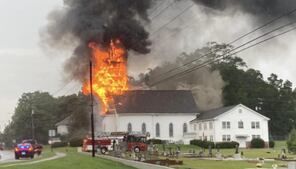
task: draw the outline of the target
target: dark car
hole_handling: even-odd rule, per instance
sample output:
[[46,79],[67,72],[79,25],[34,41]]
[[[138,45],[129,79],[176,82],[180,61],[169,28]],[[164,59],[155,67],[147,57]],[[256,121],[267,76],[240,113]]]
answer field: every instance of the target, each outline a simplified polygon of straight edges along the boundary
[[34,149],[32,145],[33,144],[25,143],[21,143],[23,144],[19,144],[15,146],[15,159],[24,158],[29,158],[33,159],[34,157]]
[[23,140],[22,143],[28,143],[32,145],[35,153],[38,155],[41,155],[43,147],[42,145],[37,143],[37,140],[31,139],[27,139],[29,140]]
[[2,145],[0,142],[0,151],[3,151],[4,149],[3,143]]

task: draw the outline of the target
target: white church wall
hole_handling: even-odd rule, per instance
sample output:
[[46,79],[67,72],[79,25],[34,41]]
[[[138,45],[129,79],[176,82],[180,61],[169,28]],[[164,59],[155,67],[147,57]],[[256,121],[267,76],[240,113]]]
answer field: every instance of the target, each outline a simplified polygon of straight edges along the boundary
[[[119,131],[127,131],[128,123],[132,123],[132,131],[137,131],[142,132],[142,124],[145,123],[146,125],[146,131],[150,133],[150,138],[158,138],[164,140],[178,141],[181,140],[185,141],[187,144],[189,139],[184,140],[183,133],[183,126],[185,122],[187,125],[187,132],[193,132],[192,128],[190,127],[189,122],[195,118],[196,114],[181,113],[169,114],[159,114],[155,113],[145,114],[138,113],[137,115],[133,114],[122,114],[118,115],[117,121],[114,115],[106,115],[103,121],[103,127],[106,132]],[[156,124],[159,123],[160,127],[160,137],[156,137]],[[169,132],[169,126],[171,122],[173,125],[173,137],[170,137]]]

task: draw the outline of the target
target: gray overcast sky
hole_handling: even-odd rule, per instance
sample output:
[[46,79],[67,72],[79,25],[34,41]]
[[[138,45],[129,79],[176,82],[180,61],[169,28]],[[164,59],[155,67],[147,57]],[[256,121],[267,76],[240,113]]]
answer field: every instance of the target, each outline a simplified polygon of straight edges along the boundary
[[0,96],[0,125],[2,129],[9,119],[13,112],[19,98],[23,92],[29,92],[39,90],[53,92],[63,85],[62,79],[59,72],[62,72],[62,58],[45,56],[40,48],[38,43],[39,39],[39,29],[46,24],[46,18],[49,12],[54,8],[62,5],[62,0],[49,0],[45,1],[35,0],[0,0],[0,19],[1,23],[0,30],[0,77],[1,75],[0,82],[1,86],[0,91],[1,95]]
[[[3,128],[10,118],[17,103],[18,98],[25,92],[30,92],[38,90],[45,91],[54,92],[65,84],[63,80],[62,73],[63,62],[67,55],[50,57],[43,52],[39,45],[39,30],[46,25],[49,12],[57,7],[62,7],[62,0],[0,0],[0,19],[1,23],[0,30],[0,82],[1,86],[0,91],[0,127]],[[181,50],[192,51],[197,47],[201,47],[208,41],[228,42],[232,39],[253,28],[249,23],[248,16],[243,15],[239,15],[216,18],[209,18],[201,13],[199,8],[196,8],[189,17],[194,20],[192,29],[181,32],[177,37],[180,40],[174,40],[168,39],[171,44],[164,43],[158,39],[154,41],[154,48],[156,52],[152,52],[150,57],[141,58],[142,62],[137,62],[137,57],[129,57],[134,60],[130,67],[130,72],[146,71],[148,67],[154,66],[159,63],[159,54],[169,56],[173,55],[168,51],[175,52],[175,57]],[[294,47],[296,43],[296,36],[294,32],[279,38],[279,40],[273,41],[239,55],[245,59],[250,67],[253,67],[262,71],[265,77],[272,72],[279,74],[281,78],[292,80],[295,84],[296,78],[294,75],[296,72]],[[79,90],[80,86],[76,84],[69,84],[61,94],[76,92]],[[172,16],[168,15],[163,17],[165,23]],[[226,23],[232,23],[231,27]],[[174,51],[174,47],[179,50]],[[177,27],[182,24],[176,24]]]

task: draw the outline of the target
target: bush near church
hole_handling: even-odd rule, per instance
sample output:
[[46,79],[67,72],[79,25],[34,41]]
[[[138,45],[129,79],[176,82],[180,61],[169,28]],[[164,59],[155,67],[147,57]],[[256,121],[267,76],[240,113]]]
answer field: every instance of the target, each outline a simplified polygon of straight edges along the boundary
[[193,145],[200,146],[198,147],[205,148],[209,148],[210,144],[213,149],[215,147],[215,143],[210,141],[203,140],[199,140],[193,139],[195,140],[190,140],[190,144]]
[[165,143],[165,141],[160,139],[149,139],[148,141],[147,139],[147,144],[151,144],[149,143],[156,144],[161,144]]
[[224,149],[229,148],[237,148],[235,147],[240,145],[238,144],[240,143],[233,141],[229,142],[220,142],[216,143],[216,146],[215,147],[217,148],[223,149],[226,148]]
[[251,148],[264,148],[265,147],[265,143],[263,139],[259,138],[253,138],[251,141]]

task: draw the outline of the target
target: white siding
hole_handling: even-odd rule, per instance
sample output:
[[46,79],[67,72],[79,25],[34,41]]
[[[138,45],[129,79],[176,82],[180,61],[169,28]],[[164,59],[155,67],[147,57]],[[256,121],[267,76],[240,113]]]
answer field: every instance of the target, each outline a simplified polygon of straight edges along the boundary
[[[139,131],[140,133],[141,129],[142,123],[146,123],[146,131],[150,133],[150,138],[156,138],[156,124],[159,123],[160,127],[160,135],[159,139],[175,141],[179,141],[182,140],[188,144],[189,140],[184,140],[183,133],[183,124],[187,122],[187,131],[188,133],[193,131],[193,129],[189,124],[189,122],[195,118],[197,114],[190,114],[180,113],[176,114],[124,114],[118,115],[117,120],[116,119],[114,115],[106,115],[103,121],[104,131],[109,132],[116,131],[127,131],[128,122],[132,124],[132,130],[135,131]],[[172,123],[173,125],[173,137],[169,137],[169,124]],[[117,125],[117,130],[116,127],[116,123]]]
[[[222,142],[223,135],[230,135],[231,141],[235,141],[240,143],[240,147],[246,147],[246,142],[250,142],[252,139],[252,135],[259,135],[265,142],[269,142],[268,118],[265,117],[242,105],[238,105],[229,111],[222,114],[213,119],[212,118],[213,124],[213,130],[209,130],[209,124],[206,131],[204,128],[204,123],[208,123],[211,121],[199,121],[191,124],[192,126],[196,124],[198,138],[202,137],[204,140],[204,136],[207,136],[208,140],[212,134],[213,136],[213,142]],[[250,124],[253,122],[260,122],[260,128],[252,129]],[[230,122],[230,128],[223,129],[222,124],[223,120],[225,122]],[[239,120],[243,122],[243,128],[238,128],[238,124]],[[202,125],[202,130],[199,130],[199,126],[200,122]]]

